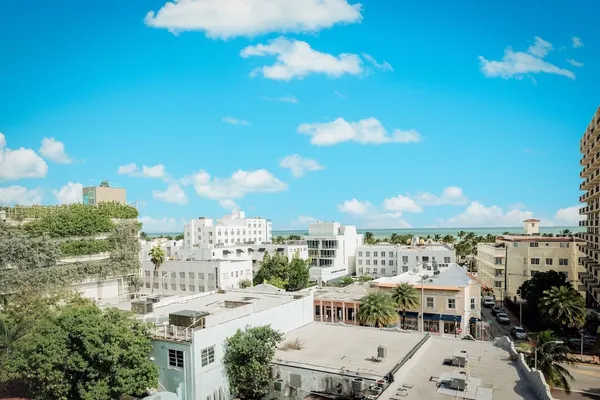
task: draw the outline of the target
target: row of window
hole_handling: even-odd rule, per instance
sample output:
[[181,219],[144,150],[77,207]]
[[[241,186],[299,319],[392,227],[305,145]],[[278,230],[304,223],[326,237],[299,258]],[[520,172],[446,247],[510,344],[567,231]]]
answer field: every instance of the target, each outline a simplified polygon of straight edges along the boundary
[[[386,252],[377,252],[373,252],[373,257],[386,257]],[[422,256],[421,259],[422,262],[426,263],[430,262],[429,256]],[[409,259],[409,256],[402,256],[402,263],[408,263]],[[451,263],[451,257],[443,257],[444,263]],[[394,258],[394,252],[388,252],[388,258]],[[363,257],[363,252],[358,250],[358,257]],[[371,257],[370,252],[364,252],[365,257]],[[431,261],[436,261],[435,256],[431,256]],[[380,265],[385,265],[385,260],[381,260],[382,264]],[[416,256],[416,261],[419,262],[419,256]],[[368,264],[369,260],[366,260]],[[372,260],[375,262],[378,260]],[[388,260],[391,262],[394,260]],[[392,263],[388,265],[393,265],[393,263]]]
[[[566,258],[559,258],[559,266],[568,266],[570,261]],[[533,265],[540,265],[540,258],[531,258],[530,260],[530,264]],[[553,265],[553,259],[551,258],[546,258],[545,261],[545,265],[549,266]]]
[[[179,278],[182,279],[188,278],[193,279],[204,280],[205,276],[204,272],[191,272],[185,273],[187,272],[179,272]],[[160,276],[167,278],[170,273],[170,278],[177,278],[177,272],[170,272],[166,271]],[[207,276],[209,281],[215,280],[215,273],[208,273]],[[150,277],[152,271],[144,270],[145,277]],[[154,277],[159,277],[159,271],[153,271]],[[233,278],[234,271],[232,271],[231,273]]]
[[[171,367],[180,368],[184,368],[184,352],[180,350],[170,349],[168,350],[169,366]],[[201,350],[201,362],[203,367],[215,362],[215,349],[214,345],[209,347]]]
[[[560,248],[569,248],[569,242],[559,242]],[[539,242],[530,242],[528,247],[535,248],[539,247]],[[518,243],[514,242],[513,247],[518,247]],[[548,244],[550,243],[545,243],[546,246],[550,245]]]
[[[205,292],[205,288],[204,285],[193,285],[179,284],[179,291],[186,291],[197,292],[195,291],[201,292]],[[166,290],[177,291],[177,284],[171,284],[163,283],[163,289]],[[213,284],[207,286],[207,291],[209,292],[217,289]],[[152,287],[155,289],[159,289],[161,285],[157,282],[154,282]],[[145,285],[146,288],[151,288],[151,284],[148,282],[146,282]]]

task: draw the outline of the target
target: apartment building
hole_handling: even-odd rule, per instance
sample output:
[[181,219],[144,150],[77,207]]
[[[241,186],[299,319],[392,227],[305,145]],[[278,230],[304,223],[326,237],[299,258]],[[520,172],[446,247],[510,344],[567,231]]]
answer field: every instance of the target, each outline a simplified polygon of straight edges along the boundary
[[201,217],[190,221],[184,227],[184,247],[190,249],[201,245],[214,246],[223,246],[240,244],[261,243],[268,243],[272,242],[272,225],[270,220],[259,217],[246,218],[244,211],[236,211],[231,214],[223,216],[221,219],[215,220],[209,218]]
[[[393,277],[382,277],[367,283],[356,283],[343,288],[321,288],[315,291],[315,299],[314,320],[321,322],[339,322],[351,325],[359,325],[356,319],[356,315],[360,307],[360,300],[369,293],[380,291],[392,294],[395,287],[404,282],[411,284],[422,294],[423,312],[421,317],[421,307],[406,312],[406,323],[405,328],[409,330],[423,330],[435,335],[442,335],[458,336],[469,333],[476,337],[476,327],[481,315],[481,285],[470,277],[464,268],[452,262],[445,267],[437,267],[429,269],[421,267],[415,271],[406,272]],[[398,327],[402,326],[399,320]]]
[[159,271],[154,271],[154,266],[150,260],[142,261],[142,275],[143,287],[139,290],[143,293],[153,293],[166,295],[202,293],[209,292],[219,289],[239,288],[239,281],[246,279],[252,281],[253,277],[252,264],[250,259],[245,260],[213,260],[191,261],[166,261],[161,267]]
[[357,247],[363,244],[364,239],[362,234],[358,234],[355,226],[343,226],[338,222],[318,222],[309,224],[309,230],[308,234],[305,238],[308,248],[308,255],[311,260],[310,278],[314,281],[321,282],[325,282],[342,277],[347,275],[356,273],[356,264],[355,260]]
[[582,254],[580,261],[583,270],[580,278],[588,293],[587,299],[588,307],[598,308],[600,300],[600,174],[600,106],[593,116],[580,141],[580,151],[582,155],[580,162],[581,168],[580,176],[583,180],[579,189],[585,192],[580,197],[580,202],[587,204],[580,209],[580,214],[585,216],[585,220],[580,221],[579,225],[586,228],[586,232],[578,235],[584,242],[580,247]]
[[478,243],[476,258],[478,273],[482,283],[488,288],[493,290],[495,296],[500,299],[507,295],[511,298],[516,298],[518,288],[536,272],[542,272],[551,270],[565,273],[575,288],[582,290],[579,283],[579,273],[581,269],[578,264],[579,251],[578,244],[582,240],[575,237],[549,237],[539,236],[539,220],[530,219],[523,222],[525,234],[521,235],[506,235],[498,236],[495,243]]
[[443,267],[456,262],[456,254],[454,249],[450,246],[429,241],[424,244],[419,244],[419,238],[413,238],[411,246],[403,245],[396,245],[385,243],[357,246],[356,260],[357,275],[367,275],[374,278],[394,276],[414,269],[426,265],[430,265],[437,264]]
[[102,202],[115,202],[123,204],[127,204],[126,199],[126,189],[111,187],[107,181],[102,181],[99,186],[87,187],[82,187],[83,204],[90,205],[97,205]]
[[268,325],[284,334],[312,322],[313,293],[308,291],[303,293],[286,293],[266,284],[260,287],[241,290],[230,289],[217,293],[203,293],[186,296],[158,297],[138,299],[129,303],[119,304],[120,308],[134,311],[138,317],[154,326],[151,332],[153,349],[149,357],[158,367],[159,374],[158,381],[161,390],[176,394],[179,400],[221,400],[230,398],[231,391],[228,385],[223,361],[225,340],[242,328]]

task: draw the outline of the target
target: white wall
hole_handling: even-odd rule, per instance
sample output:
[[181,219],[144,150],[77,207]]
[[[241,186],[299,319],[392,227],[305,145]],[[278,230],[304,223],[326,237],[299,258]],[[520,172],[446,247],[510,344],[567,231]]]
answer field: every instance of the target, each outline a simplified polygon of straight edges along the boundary
[[239,211],[225,216],[215,222],[214,220],[205,218],[194,219],[184,226],[184,247],[189,249],[201,245],[215,246],[216,245],[230,245],[248,243],[268,243],[272,241],[272,225],[270,220],[258,217],[254,218],[246,218],[244,212]]
[[92,299],[97,301],[100,300],[114,299],[119,298],[123,278],[111,278],[103,280],[97,278],[92,279],[88,279],[82,282],[72,284],[70,288],[80,293],[83,297]]

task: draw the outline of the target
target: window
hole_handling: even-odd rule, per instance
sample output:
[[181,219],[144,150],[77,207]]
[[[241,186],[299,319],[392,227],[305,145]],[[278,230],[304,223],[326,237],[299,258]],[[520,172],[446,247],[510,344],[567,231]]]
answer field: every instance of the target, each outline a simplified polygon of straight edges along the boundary
[[195,290],[195,285],[189,285],[189,291],[190,291],[194,292]]
[[385,274],[385,268],[381,268],[381,274]]
[[184,366],[184,355],[183,351],[179,350],[170,349],[168,350],[169,362],[169,366],[179,368],[183,368]]
[[404,263],[408,263],[408,256],[402,256],[402,262]]
[[373,265],[378,265],[378,260],[373,260]]
[[427,297],[426,300],[426,307],[429,308],[434,308],[434,297]]
[[148,282],[145,283],[146,288],[150,288],[150,283]]
[[388,255],[390,259],[391,258],[392,258],[394,253],[390,251]]
[[470,308],[471,310],[475,310],[476,308],[476,300],[475,298],[471,298],[470,301]]
[[568,259],[561,259],[563,258],[559,259],[559,265],[562,266],[568,266]]
[[320,316],[321,306],[319,305],[315,305],[315,314],[316,316]]
[[373,252],[373,256],[376,257],[378,256],[378,252]]
[[540,259],[538,258],[531,258],[530,263],[530,264],[535,265],[539,265],[540,263]]
[[408,266],[403,266],[402,268],[403,272],[408,272]]
[[422,259],[423,262],[429,262],[429,257],[427,256],[423,256]]
[[370,260],[366,259],[368,260],[364,260],[366,261],[366,265],[370,265]]
[[358,261],[358,265],[362,265],[362,259],[359,259]]
[[503,258],[499,257],[495,257],[495,261],[494,259],[495,265],[499,265],[503,264]]
[[180,272],[179,274],[179,278],[181,279],[185,279],[185,272]]
[[448,263],[452,262],[450,260],[452,259],[449,257],[444,257],[444,263],[448,264]]
[[501,288],[502,286],[502,282],[500,281],[496,281],[495,280],[494,285],[497,288]]
[[568,242],[566,243],[560,243],[560,247],[563,248],[567,248],[569,247],[569,243]]
[[195,273],[193,272],[189,272],[188,275],[189,279],[195,279]]
[[366,251],[368,252],[365,253],[366,257],[370,257],[370,252]]
[[198,279],[203,280],[204,278],[204,273],[200,272],[199,274],[198,272]]
[[383,265],[381,266],[386,265],[385,260],[381,260],[381,265]]
[[537,242],[531,242],[530,245],[530,247],[539,247],[539,243]]
[[370,268],[366,268],[366,273],[370,273]]
[[171,284],[171,290],[175,291],[176,289],[176,284]]
[[155,278],[158,277],[158,271],[154,271],[154,276]]
[[359,257],[362,257],[362,251],[359,251],[358,254]]
[[186,291],[186,285],[184,284],[180,284],[180,290],[182,291]]
[[516,242],[514,242],[513,245],[513,247],[518,247],[518,243]]
[[553,263],[553,259],[551,258],[546,258],[545,263],[546,265],[551,266]]
[[373,268],[373,273],[376,274],[377,274],[378,269],[377,268]]
[[214,346],[213,346],[206,348],[201,351],[201,355],[202,365],[203,367],[214,362],[215,360],[214,350]]
[[159,287],[159,283],[157,282],[156,281],[153,285],[154,289],[158,289]]
[[150,271],[145,270],[147,271],[145,271],[145,276],[148,277],[150,277]]
[[448,298],[447,301],[447,308],[450,309],[455,309],[456,305],[456,300],[453,298]]
[[359,273],[363,274],[361,273],[363,273],[363,268],[359,268]]
[[168,289],[168,284],[164,283],[163,285],[163,289]]
[[393,266],[394,264],[394,260],[389,260],[388,265]]

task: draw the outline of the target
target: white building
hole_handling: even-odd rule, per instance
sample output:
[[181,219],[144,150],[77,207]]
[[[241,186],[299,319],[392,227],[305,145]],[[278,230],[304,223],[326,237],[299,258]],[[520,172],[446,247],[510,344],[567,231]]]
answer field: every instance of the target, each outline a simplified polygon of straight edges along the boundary
[[308,234],[305,238],[308,246],[308,255],[312,262],[312,266],[310,270],[310,276],[311,280],[325,282],[351,274],[355,273],[355,263],[356,247],[363,245],[363,235],[357,233],[355,226],[341,226],[339,222],[318,222],[309,224],[309,230]]
[[143,286],[140,291],[144,293],[153,293],[166,295],[203,293],[221,289],[238,288],[240,281],[245,279],[253,281],[252,261],[248,260],[212,260],[190,261],[167,261],[161,266],[160,270],[155,272],[153,263],[145,259],[142,263],[142,274]]
[[422,265],[435,264],[443,267],[456,262],[456,257],[455,250],[448,245],[430,242],[423,244],[419,244],[418,238],[413,238],[412,245],[396,245],[385,243],[370,245],[363,245],[358,247],[356,259],[357,265],[357,275],[367,275],[375,278],[389,276],[393,276],[421,267]]
[[202,245],[212,246],[257,243],[270,243],[272,240],[272,225],[270,220],[258,217],[252,218],[246,218],[243,211],[237,211],[216,221],[208,218],[202,217],[192,220],[184,226],[184,248],[192,248]]
[[200,294],[185,297],[175,296],[160,299],[156,302],[140,300],[131,303],[131,308],[140,313],[139,317],[155,325],[151,358],[159,367],[159,386],[161,390],[177,393],[180,400],[222,400],[230,398],[225,369],[222,361],[224,354],[224,341],[239,329],[270,324],[273,329],[286,333],[303,326],[313,321],[313,293],[309,291],[301,293],[290,293],[282,292],[269,285],[260,285],[254,288],[242,290],[228,290],[222,293]]

